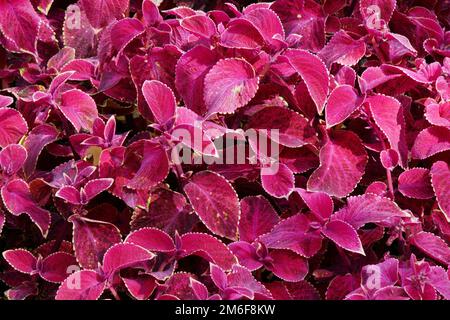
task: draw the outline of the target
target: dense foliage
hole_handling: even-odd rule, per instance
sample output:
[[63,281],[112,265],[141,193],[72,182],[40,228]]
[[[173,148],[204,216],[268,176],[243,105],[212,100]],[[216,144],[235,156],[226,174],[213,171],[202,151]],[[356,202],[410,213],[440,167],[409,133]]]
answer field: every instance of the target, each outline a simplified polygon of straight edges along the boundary
[[[225,1],[87,0],[71,1],[33,0],[0,0],[0,252],[0,289],[8,299],[339,299],[450,299],[450,167],[450,2],[438,0],[277,0],[273,2]],[[234,150],[245,149],[244,162],[235,161]],[[269,156],[262,145],[271,144]],[[259,140],[247,134],[256,131]]]

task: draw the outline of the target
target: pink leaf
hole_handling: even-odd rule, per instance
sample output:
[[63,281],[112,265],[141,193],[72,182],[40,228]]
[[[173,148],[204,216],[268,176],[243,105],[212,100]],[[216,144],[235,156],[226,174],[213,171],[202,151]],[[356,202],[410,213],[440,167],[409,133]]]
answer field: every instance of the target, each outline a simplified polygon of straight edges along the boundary
[[175,116],[176,100],[174,95],[171,89],[167,86],[161,82],[156,80],[148,81],[148,80],[143,83],[142,91],[146,101],[152,113],[159,124],[165,124]]
[[181,25],[183,28],[199,37],[210,38],[215,35],[217,31],[216,26],[213,20],[207,16],[201,15],[190,16],[185,18],[181,21]]
[[303,280],[307,274],[309,269],[308,262],[306,259],[289,250],[273,250],[270,252],[270,256],[273,260],[273,266],[271,270],[276,276],[286,281],[293,282],[297,282]]
[[292,172],[285,164],[281,163],[275,163],[269,167],[265,167],[261,169],[261,182],[263,187],[266,192],[275,197],[280,198],[287,198],[293,190],[295,186],[294,176]]
[[156,280],[152,276],[145,274],[141,274],[135,277],[121,277],[124,283],[130,293],[135,299],[140,300],[147,300],[151,295],[157,286]]
[[73,223],[73,242],[76,256],[79,263],[83,268],[87,268],[96,269],[102,261],[105,252],[113,245],[121,242],[121,237],[120,232],[115,225],[105,222],[93,220],[76,215],[69,217],[69,221]]
[[[267,129],[267,135],[274,140],[274,142],[290,147],[300,147],[306,144],[313,144],[316,140],[316,132],[308,123],[307,119],[292,110],[282,107],[274,107],[265,108],[255,113],[252,117],[247,125],[248,128],[258,129]],[[277,130],[274,132],[270,132],[273,130]]]
[[238,224],[240,213],[239,200],[235,191],[228,181],[220,175],[210,171],[205,171],[195,174],[185,186],[184,190],[197,214],[207,227],[215,234],[231,239],[237,239],[238,228]]
[[360,239],[355,229],[351,225],[346,222],[338,220],[334,220],[329,222],[324,226],[321,233],[334,242],[339,246],[349,251],[365,255],[363,247]]
[[329,76],[328,71],[322,61],[316,56],[304,50],[290,49],[284,55],[289,61],[293,68],[298,72],[305,82],[312,99],[315,103],[319,114],[322,113],[328,94]]
[[214,237],[210,235],[202,233],[188,233],[181,236],[181,240],[183,253],[183,256],[193,255],[197,255],[206,259],[207,260],[216,264],[225,270],[230,270],[233,265],[237,262],[236,258],[227,247],[227,246],[220,241]]
[[229,48],[248,49],[256,49],[262,47],[264,43],[263,37],[256,27],[248,20],[241,19],[237,19],[232,22],[229,25],[221,35],[220,40],[220,44],[225,47]]
[[142,146],[142,152],[143,158],[139,169],[134,176],[132,180],[128,182],[127,187],[138,190],[148,190],[150,189],[165,179],[169,172],[169,163],[166,151],[164,149],[159,143],[155,143],[144,139]]
[[39,16],[35,11],[29,0],[17,0],[13,1],[0,1],[0,12],[3,12],[0,16],[0,30],[6,39],[6,43],[5,47],[9,50],[14,51],[26,51],[32,53],[36,53],[36,45],[39,27],[41,20]]
[[127,243],[131,243],[143,247],[149,251],[164,252],[170,252],[175,250],[175,245],[172,239],[164,232],[158,229],[154,228],[143,228],[129,234],[124,242]]
[[76,89],[72,89],[63,93],[61,96],[61,102],[59,106],[60,109],[66,118],[67,118],[77,131],[84,129],[88,131],[92,130],[93,123],[96,118],[98,118],[98,113],[96,104],[94,100],[87,94],[80,90]]
[[24,172],[28,177],[34,172],[40,153],[43,151],[44,147],[56,140],[59,134],[58,130],[54,126],[46,124],[42,124],[37,126],[31,130],[24,143],[24,146],[27,150],[28,156],[26,161],[23,167]]
[[367,160],[367,154],[358,136],[350,131],[335,131],[330,135],[329,140],[320,151],[320,159],[321,163],[318,169],[312,173],[308,181],[307,188],[310,191],[319,191],[327,193],[331,196],[344,197],[351,193],[358,183],[364,173]]
[[225,59],[218,62],[209,72],[205,78],[205,86],[204,97],[206,106],[208,110],[208,115],[219,113],[232,113],[237,109],[247,104],[255,95],[257,91],[259,83],[259,79],[253,67],[249,63],[242,59],[232,58],[234,59]]
[[246,197],[241,200],[241,215],[239,223],[239,237],[241,241],[252,242],[261,235],[267,233],[278,223],[279,219],[278,215],[271,205],[268,200],[261,196],[253,196],[249,197]]
[[370,96],[366,101],[370,104],[370,109],[373,117],[377,125],[384,133],[389,141],[391,148],[399,154],[400,158],[400,164],[404,169],[407,165],[408,157],[408,148],[406,143],[405,130],[405,122],[403,114],[403,109],[399,101],[392,97],[381,95]]
[[64,252],[56,252],[46,257],[42,262],[39,272],[40,276],[47,281],[57,283],[63,282],[71,272],[71,267],[77,267],[77,263],[75,257],[71,254]]
[[437,104],[433,103],[426,106],[426,110],[425,117],[430,123],[437,126],[450,127],[450,102],[445,102],[447,103]]
[[218,59],[216,52],[209,49],[203,46],[197,46],[184,54],[179,60],[176,67],[176,86],[178,91],[182,97],[185,105],[190,109],[200,114],[206,113],[206,107],[203,98],[205,78],[210,69],[217,63]]
[[2,255],[7,262],[16,270],[20,272],[28,274],[32,274],[36,270],[37,264],[37,260],[35,256],[34,256],[28,251],[24,249],[16,249],[12,250],[8,250],[4,251]]
[[307,258],[311,257],[319,251],[322,243],[322,238],[318,232],[309,230],[309,222],[305,215],[298,214],[282,221],[274,227],[271,232],[260,237],[260,239],[268,248],[279,249],[289,249]]
[[342,85],[335,88],[331,93],[328,99],[326,107],[326,118],[327,128],[334,126],[341,123],[349,117],[362,103],[362,99],[358,97],[356,90],[350,85]]
[[11,144],[3,148],[0,152],[0,168],[3,172],[3,173],[8,175],[12,175],[18,172],[22,167],[26,160],[27,156],[27,150],[23,146],[15,144]]
[[428,169],[420,168],[413,168],[403,172],[398,179],[398,190],[404,195],[411,198],[420,199],[428,199],[433,197],[434,193],[431,184],[430,177],[430,173]]
[[81,196],[79,190],[72,186],[65,186],[61,188],[55,193],[56,197],[60,198],[69,203],[74,205],[78,205],[81,204]]
[[105,288],[105,282],[95,271],[91,270],[82,270],[74,273],[69,276],[60,286],[56,294],[55,300],[96,300],[100,297],[103,292]]
[[27,133],[28,129],[27,124],[21,114],[16,110],[8,108],[0,108],[0,147],[5,147],[9,144],[18,142],[21,137]]
[[450,249],[443,239],[431,233],[422,231],[413,236],[411,240],[412,244],[418,248],[430,257],[446,265],[450,264]]
[[434,163],[431,169],[431,178],[432,184],[439,206],[446,217],[447,221],[450,221],[450,172],[448,164],[442,161],[437,161],[439,162]]
[[332,198],[328,194],[321,192],[309,192],[300,188],[294,189],[296,190],[310,210],[320,217],[324,220],[328,219],[334,211],[334,204]]
[[392,149],[388,149],[386,150],[382,150],[380,153],[380,160],[384,168],[391,170],[392,170],[398,165],[399,161],[399,157],[398,152]]
[[14,215],[18,216],[24,213],[28,215],[32,221],[36,224],[44,237],[47,235],[50,225],[51,217],[49,212],[39,207],[35,200],[33,198],[27,183],[20,179],[19,179],[8,182],[1,190],[2,198],[6,208]]
[[411,156],[415,159],[425,159],[433,155],[450,149],[450,129],[443,127],[433,126],[427,128],[420,132],[415,141],[413,146],[411,150]]
[[103,270],[107,276],[112,276],[113,274],[121,269],[132,266],[134,264],[152,259],[154,255],[145,249],[139,246],[132,244],[124,243],[120,243],[114,245],[106,251],[103,260]]
[[14,102],[14,100],[13,98],[8,96],[0,95],[0,108],[2,108],[6,107],[10,105]]
[[85,199],[82,199],[83,204],[86,204],[96,196],[103,192],[103,191],[107,190],[111,187],[114,182],[114,180],[110,178],[100,178],[102,179],[97,179],[91,180],[88,182],[86,184],[83,188],[84,194],[82,193],[82,198],[85,197]]
[[352,66],[358,63],[360,59],[364,56],[366,51],[366,47],[364,39],[355,40],[348,34],[345,31],[341,30],[336,32],[325,47],[317,54],[326,64],[329,68],[334,62],[347,66]]
[[129,4],[129,0],[81,0],[81,3],[92,26],[99,29],[105,27],[113,21],[122,17],[128,8]]
[[332,216],[332,220],[341,220],[348,223],[357,230],[361,227],[368,223],[377,223],[388,222],[390,218],[401,217],[409,217],[409,214],[401,210],[394,202],[389,199],[372,194],[367,194],[348,198],[347,199],[347,205],[338,211]]

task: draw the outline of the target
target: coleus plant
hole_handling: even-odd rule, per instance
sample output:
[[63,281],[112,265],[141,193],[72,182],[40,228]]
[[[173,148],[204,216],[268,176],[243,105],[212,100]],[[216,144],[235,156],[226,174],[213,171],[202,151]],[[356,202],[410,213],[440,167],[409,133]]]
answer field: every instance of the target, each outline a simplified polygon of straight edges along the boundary
[[8,299],[150,299],[163,300],[312,299],[349,300],[380,299],[450,299],[450,185],[450,14],[443,1],[358,0],[354,1],[276,0],[272,2],[191,0],[176,7],[173,1],[79,0],[68,6],[55,1],[0,0],[0,251],[0,288]]

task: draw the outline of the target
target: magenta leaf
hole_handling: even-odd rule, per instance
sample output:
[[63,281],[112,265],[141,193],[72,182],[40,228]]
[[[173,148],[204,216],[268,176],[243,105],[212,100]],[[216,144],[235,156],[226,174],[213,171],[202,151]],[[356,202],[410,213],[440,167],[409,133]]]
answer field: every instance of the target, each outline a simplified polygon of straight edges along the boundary
[[299,214],[284,220],[277,224],[270,233],[268,233],[260,237],[260,239],[268,248],[279,249],[288,249],[301,255],[301,256],[309,258],[316,254],[320,249],[322,242],[322,238],[318,232],[309,230],[309,222],[305,216]]
[[239,237],[241,241],[252,242],[261,235],[267,233],[278,223],[279,219],[278,215],[267,199],[261,196],[252,196],[243,198],[240,203],[241,209],[241,216],[239,222]]
[[[254,114],[247,126],[254,129],[267,129],[267,135],[272,138],[276,138],[275,142],[279,143],[288,147],[300,147],[306,144],[314,143],[316,138],[315,132],[309,124],[306,118],[293,111],[283,107],[267,107]],[[279,130],[275,133],[271,134],[271,130]]]
[[295,189],[301,197],[304,202],[315,215],[321,218],[321,220],[325,220],[329,218],[332,214],[334,210],[334,204],[332,198],[328,194],[321,192],[309,192],[300,188]]
[[149,190],[160,182],[165,179],[169,172],[169,163],[166,151],[164,149],[160,144],[145,140],[142,145],[142,150],[143,158],[139,169],[134,176],[126,185],[130,188],[139,190],[140,189]]
[[136,263],[151,260],[155,255],[140,246],[128,243],[120,243],[114,245],[106,251],[103,260],[103,271],[105,272],[106,276],[110,276],[121,269],[131,266]]
[[304,50],[297,50],[291,49],[286,52],[284,56],[288,59],[293,68],[298,72],[305,82],[309,93],[317,108],[318,113],[321,114],[324,108],[328,93],[329,76],[328,71],[322,61],[316,56]]
[[449,184],[450,178],[450,170],[448,164],[442,161],[437,161],[439,162],[434,163],[431,169],[431,178],[432,184],[439,206],[446,217],[448,222],[450,220],[450,194],[449,196],[450,188]]
[[406,168],[408,159],[408,148],[406,143],[405,130],[405,122],[403,113],[403,109],[399,101],[392,97],[381,95],[378,95],[367,98],[367,101],[370,105],[370,109],[373,117],[377,125],[384,133],[389,141],[391,148],[399,154],[400,160],[400,165],[404,168]]
[[229,48],[248,49],[254,49],[261,48],[264,44],[264,39],[262,34],[258,30],[254,24],[247,20],[243,19],[237,19],[232,22],[224,31],[221,35],[220,40],[220,44],[225,47]]
[[3,172],[5,174],[10,176],[18,172],[22,167],[26,160],[27,156],[27,150],[23,146],[16,144],[11,144],[3,148],[0,152],[0,168]]
[[380,153],[380,160],[384,168],[391,170],[393,170],[398,164],[400,159],[398,154],[396,150],[390,149],[385,149],[387,150],[382,150]]
[[105,27],[110,23],[115,20],[121,18],[125,12],[128,8],[129,4],[129,0],[95,0],[91,1],[85,0],[81,0],[81,4],[82,4],[91,25],[95,28],[101,28]]
[[190,109],[200,114],[204,114],[207,111],[203,97],[205,81],[205,77],[213,66],[217,63],[218,59],[216,52],[203,46],[199,45],[184,54],[178,61],[176,68],[176,86],[178,91],[182,97],[185,105]]
[[217,31],[216,26],[213,20],[207,16],[199,15],[195,15],[193,16],[185,17],[181,22],[181,26],[188,31],[200,37],[210,38],[215,35]]
[[425,118],[433,125],[446,127],[450,127],[450,102],[445,102],[447,103],[438,104],[434,104],[434,103],[427,105],[426,109]]
[[450,264],[450,249],[443,239],[431,233],[421,231],[412,237],[412,243],[418,248],[426,254],[432,258],[446,265]]
[[23,167],[24,172],[28,177],[34,172],[39,156],[45,147],[56,140],[59,134],[58,130],[54,126],[46,124],[42,124],[33,128],[28,135],[24,143],[24,147],[26,148],[28,155],[27,159]]
[[16,143],[20,140],[21,137],[27,133],[28,129],[27,124],[21,114],[16,110],[8,108],[0,108],[0,147],[5,147],[9,144]]
[[64,281],[60,286],[56,294],[55,300],[96,300],[100,297],[103,292],[105,288],[105,283],[101,276],[98,275],[95,271],[91,270],[82,270],[74,273],[67,277]]
[[145,81],[143,85],[142,91],[146,101],[151,111],[158,123],[162,125],[165,124],[175,116],[176,100],[174,95],[172,91],[169,87],[159,81],[153,80],[151,81]]
[[201,233],[188,233],[181,236],[181,241],[183,253],[183,256],[193,255],[197,255],[207,260],[216,264],[225,270],[230,270],[233,265],[237,262],[236,258],[227,247],[227,246],[220,241],[216,238],[207,234]]
[[238,229],[238,223],[240,215],[240,211],[239,200],[235,191],[228,181],[220,175],[210,171],[204,171],[194,175],[185,186],[184,190],[195,211],[204,224],[215,234],[231,239],[237,239]]
[[309,191],[319,191],[327,193],[331,196],[344,197],[353,191],[363,175],[367,161],[367,154],[358,136],[349,131],[335,131],[330,135],[329,140],[320,151],[320,159],[321,163],[318,169],[315,170],[309,178],[307,186]]
[[270,256],[273,260],[273,266],[271,270],[276,276],[286,281],[293,282],[297,282],[303,280],[307,274],[309,269],[308,260],[304,258],[289,250],[273,250],[270,252]]
[[363,247],[358,235],[355,229],[351,225],[346,222],[339,220],[334,220],[327,223],[322,230],[322,234],[331,240],[339,246],[349,251],[365,255]]
[[341,220],[348,223],[357,230],[368,223],[388,223],[390,218],[401,217],[409,218],[409,214],[401,210],[394,202],[387,198],[381,197],[370,193],[364,195],[347,198],[347,205],[338,211],[332,216],[332,220]]
[[43,259],[39,272],[40,276],[47,281],[56,283],[60,283],[64,281],[67,277],[70,272],[71,267],[76,267],[77,263],[75,257],[71,254],[64,252],[56,252],[52,254]]
[[81,200],[82,204],[86,204],[96,196],[100,194],[102,192],[109,189],[112,185],[114,181],[113,179],[109,178],[100,178],[102,179],[97,179],[91,180],[88,182],[86,184],[82,189],[81,194]]
[[61,102],[59,108],[68,121],[72,124],[77,131],[83,129],[88,131],[92,131],[93,122],[98,116],[97,107],[94,100],[87,94],[82,91],[77,89],[73,89],[65,92],[61,96]]
[[205,78],[204,97],[209,116],[216,113],[232,113],[237,109],[244,106],[255,96],[259,83],[259,79],[255,72],[254,68],[249,63],[242,59],[232,58],[234,59],[225,59],[218,62],[208,73]]
[[431,184],[430,177],[430,173],[428,169],[420,168],[413,168],[403,172],[398,179],[398,188],[401,193],[406,196],[411,198],[420,199],[428,199],[434,196],[434,193]]
[[143,228],[129,234],[124,242],[127,243],[131,243],[143,247],[149,251],[164,252],[170,252],[175,250],[175,244],[171,237],[164,232],[158,229],[154,228]]
[[342,30],[335,33],[328,43],[318,54],[318,55],[325,63],[328,67],[333,63],[337,62],[336,63],[347,66],[352,66],[358,63],[359,60],[364,56],[366,51],[366,47],[365,43],[363,39],[355,40],[348,34]]
[[50,226],[51,218],[50,213],[46,210],[40,207],[33,198],[28,184],[24,181],[20,179],[12,180],[1,189],[1,195],[4,203],[9,212],[16,216],[18,216],[24,213],[28,215],[33,222],[39,229],[44,237],[47,235]]
[[0,108],[2,108],[6,107],[10,105],[14,102],[14,99],[8,96],[6,96],[0,95]]
[[115,225],[105,222],[93,220],[76,215],[72,215],[69,220],[73,225],[73,241],[76,257],[80,265],[84,268],[96,269],[101,262],[106,251],[113,245],[121,242],[121,233]]
[[7,262],[16,270],[23,273],[30,274],[36,271],[37,265],[37,258],[28,251],[24,249],[16,249],[4,251],[2,255]]
[[450,129],[443,127],[433,126],[425,129],[419,133],[414,142],[414,144],[411,150],[411,156],[415,159],[424,159],[436,154],[450,149]]
[[328,100],[326,107],[326,111],[325,115],[326,117],[327,129],[341,123],[345,120],[361,105],[362,101],[353,87],[349,85],[342,85],[335,88],[331,93]]
[[261,182],[264,189],[268,194],[277,198],[287,198],[293,190],[295,186],[294,176],[292,172],[285,164],[281,163],[275,163],[269,167],[265,167],[261,169]]
[[14,51],[24,51],[36,54],[36,45],[39,27],[41,20],[39,16],[35,11],[29,0],[18,0],[13,2],[9,1],[0,1],[0,12],[3,12],[0,16],[0,29],[3,35],[6,39],[5,47],[9,50]]

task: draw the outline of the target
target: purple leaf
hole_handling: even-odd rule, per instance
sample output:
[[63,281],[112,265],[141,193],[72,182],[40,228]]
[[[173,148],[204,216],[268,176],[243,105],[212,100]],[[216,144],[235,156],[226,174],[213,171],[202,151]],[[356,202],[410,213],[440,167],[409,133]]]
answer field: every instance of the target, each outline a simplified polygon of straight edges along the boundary
[[308,265],[308,260],[304,258],[289,250],[273,250],[270,252],[270,256],[273,260],[273,266],[271,270],[276,276],[286,281],[295,282],[302,281],[308,273],[309,266]]
[[129,234],[124,242],[127,243],[131,243],[143,247],[149,251],[164,252],[170,252],[175,250],[175,244],[171,237],[164,232],[158,229],[154,228],[143,228]]
[[337,63],[346,66],[352,66],[358,63],[360,59],[364,56],[366,51],[366,47],[364,39],[355,40],[348,34],[345,31],[341,30],[336,32],[327,44],[318,54],[318,55],[325,63],[329,68],[333,63]]
[[334,204],[332,198],[328,194],[321,192],[309,192],[300,188],[295,189],[303,200],[308,207],[316,216],[321,217],[321,220],[325,220],[329,218],[332,214],[334,210]]
[[60,283],[64,281],[67,277],[70,271],[70,267],[77,266],[76,260],[74,256],[65,252],[56,252],[46,257],[42,262],[39,272],[40,276],[47,281],[56,283]]
[[203,171],[194,175],[184,187],[184,190],[195,211],[205,225],[215,234],[234,240],[238,238],[238,223],[240,215],[240,211],[239,200],[235,191],[228,181],[220,175],[210,171]]
[[103,270],[107,276],[112,276],[113,274],[121,269],[131,266],[136,263],[145,261],[150,260],[155,256],[145,249],[139,246],[133,244],[125,243],[120,243],[114,245],[106,251],[103,260]]

